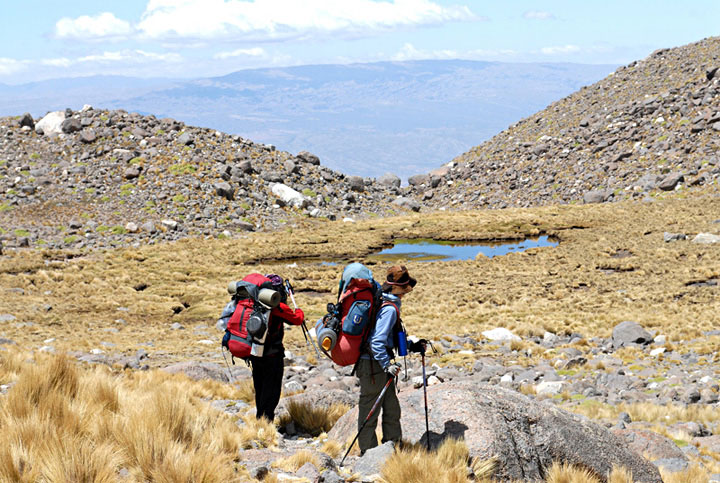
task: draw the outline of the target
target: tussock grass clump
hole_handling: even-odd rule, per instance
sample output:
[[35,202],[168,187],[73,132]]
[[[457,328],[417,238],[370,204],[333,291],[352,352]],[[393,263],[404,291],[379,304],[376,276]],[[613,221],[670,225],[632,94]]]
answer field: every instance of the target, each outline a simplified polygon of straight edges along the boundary
[[699,464],[695,464],[690,466],[685,470],[681,472],[672,472],[660,470],[663,482],[668,483],[707,483],[710,479],[707,471]]
[[116,482],[120,468],[125,468],[135,481],[177,481],[210,482],[243,481],[243,474],[235,470],[239,450],[255,441],[264,446],[274,444],[276,432],[267,422],[247,421],[242,430],[226,415],[211,408],[196,395],[209,392],[202,384],[156,371],[116,374],[106,367],[83,368],[63,355],[34,354],[34,361],[10,351],[0,354],[1,378],[16,382],[0,400],[0,481],[75,481]]
[[564,463],[554,462],[552,466],[548,469],[545,481],[547,483],[600,483],[601,480],[590,470],[586,468],[570,464]]
[[381,470],[381,475],[383,483],[404,483],[410,481],[420,483],[456,483],[468,481],[468,469],[472,468],[475,475],[475,481],[489,480],[495,467],[495,461],[475,462],[470,460],[468,449],[463,440],[447,439],[434,451],[428,452],[424,445],[405,445],[388,458]]
[[339,418],[345,414],[350,408],[348,405],[335,403],[327,407],[317,407],[313,406],[309,403],[301,401],[292,401],[287,405],[288,414],[279,420],[282,427],[292,421],[298,426],[298,429],[314,436],[319,436],[321,433],[330,431]]
[[308,450],[301,450],[289,457],[277,460],[271,465],[274,468],[278,468],[290,472],[295,472],[301,468],[305,463],[312,463],[316,468],[320,468],[321,463],[315,454]]

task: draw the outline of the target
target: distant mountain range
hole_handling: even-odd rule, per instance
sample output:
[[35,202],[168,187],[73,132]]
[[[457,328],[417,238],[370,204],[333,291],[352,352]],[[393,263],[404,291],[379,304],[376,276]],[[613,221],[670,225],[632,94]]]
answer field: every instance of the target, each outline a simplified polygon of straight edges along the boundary
[[90,104],[98,108],[121,109],[177,119],[189,124],[236,134],[292,152],[307,150],[319,156],[322,164],[346,174],[377,177],[389,171],[403,178],[436,168],[516,122],[542,109],[551,103],[606,76],[617,67],[609,65],[554,64],[535,63],[523,64],[450,60],[339,65],[324,65],[246,70],[219,77],[193,80],[149,79],[109,76],[57,79],[14,86],[0,85],[0,115],[18,115],[27,111],[37,117],[49,111]]

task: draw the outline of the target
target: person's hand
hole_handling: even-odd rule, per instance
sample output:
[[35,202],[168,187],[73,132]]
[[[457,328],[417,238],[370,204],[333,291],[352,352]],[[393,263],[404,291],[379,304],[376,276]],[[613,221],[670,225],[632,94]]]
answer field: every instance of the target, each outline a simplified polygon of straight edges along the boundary
[[385,368],[385,372],[392,377],[397,377],[401,370],[401,366],[400,365],[396,363],[392,363],[392,364]]
[[303,322],[305,319],[304,313],[300,308],[296,308],[294,311],[294,313],[296,317],[300,317]]
[[409,346],[409,351],[412,352],[425,354],[427,347],[427,340],[423,339],[419,339],[419,340],[412,341]]

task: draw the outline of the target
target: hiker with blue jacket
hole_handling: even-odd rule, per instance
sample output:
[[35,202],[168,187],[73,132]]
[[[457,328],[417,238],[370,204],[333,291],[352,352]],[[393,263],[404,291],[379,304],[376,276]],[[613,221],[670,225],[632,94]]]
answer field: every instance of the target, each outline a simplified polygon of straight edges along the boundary
[[[368,337],[368,342],[357,364],[356,373],[360,383],[360,391],[358,421],[359,432],[358,439],[361,454],[378,445],[375,429],[380,410],[375,411],[365,423],[374,403],[390,378],[396,378],[400,372],[400,365],[394,362],[394,349],[397,345],[397,334],[402,328],[402,322],[400,317],[401,299],[412,291],[418,281],[410,276],[405,266],[393,266],[388,269],[386,280],[382,286],[382,303],[377,315],[376,322]],[[401,411],[396,391],[395,381],[393,381],[387,390],[382,401],[382,442],[393,441],[398,443],[403,435],[400,423]]]

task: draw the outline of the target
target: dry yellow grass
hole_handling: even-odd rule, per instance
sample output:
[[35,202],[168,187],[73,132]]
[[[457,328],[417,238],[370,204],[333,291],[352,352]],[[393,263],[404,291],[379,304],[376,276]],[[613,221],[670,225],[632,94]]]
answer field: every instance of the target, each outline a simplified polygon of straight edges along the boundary
[[381,475],[383,483],[403,483],[408,482],[427,483],[459,483],[468,481],[468,470],[470,466],[475,472],[475,481],[484,481],[490,478],[495,467],[494,461],[478,462],[471,462],[468,449],[463,440],[447,439],[434,451],[428,452],[424,445],[409,445],[405,444],[389,457],[381,469]]
[[305,402],[291,401],[287,406],[288,414],[279,420],[279,424],[283,426],[293,421],[299,430],[307,433],[313,436],[318,436],[322,433],[330,431],[335,422],[351,408],[344,404],[333,404],[328,407],[315,407]]
[[82,368],[64,356],[34,354],[33,359],[16,352],[1,352],[0,356],[1,382],[17,381],[0,401],[0,481],[117,481],[119,471],[124,467],[135,481],[181,481],[208,482],[243,481],[243,473],[236,471],[239,450],[253,442],[266,446],[274,443],[276,435],[275,427],[249,417],[240,430],[229,417],[209,407],[197,394],[208,395],[203,384],[153,371],[145,373],[115,374],[107,368]]
[[278,468],[285,471],[294,472],[301,468],[304,464],[309,463],[313,464],[316,468],[320,468],[320,462],[317,456],[309,450],[300,450],[291,456],[286,458],[279,459],[272,463],[272,468]]
[[587,469],[573,465],[564,463],[558,463],[556,462],[548,469],[545,481],[548,483],[600,483],[601,480],[591,471]]
[[[226,282],[253,272],[278,272],[294,281],[298,301],[311,322],[322,315],[326,303],[334,299],[341,267],[320,265],[316,260],[349,259],[361,260],[376,247],[392,243],[393,238],[433,238],[467,240],[518,238],[545,233],[555,236],[561,245],[477,261],[406,262],[419,284],[404,305],[403,317],[410,333],[437,338],[448,333],[478,335],[484,330],[502,325],[522,335],[537,334],[545,330],[605,336],[621,320],[634,320],[667,334],[672,341],[687,340],[713,328],[720,303],[712,288],[687,285],[720,276],[720,256],[716,247],[682,242],[666,244],[662,240],[663,231],[693,233],[718,231],[710,213],[719,212],[720,201],[716,196],[697,199],[670,199],[647,203],[631,203],[413,215],[389,219],[376,219],[356,223],[322,222],[294,230],[291,237],[259,232],[237,240],[186,240],[169,244],[82,254],[58,251],[13,251],[0,259],[0,287],[24,289],[0,298],[0,313],[12,313],[21,322],[35,322],[31,328],[7,324],[3,327],[4,336],[24,345],[36,346],[43,339],[54,338],[58,350],[90,350],[109,340],[116,345],[116,351],[134,353],[139,342],[153,341],[155,350],[175,359],[200,358],[220,361],[218,350],[209,351],[202,339],[220,339],[213,326],[226,300]],[[309,354],[299,328],[288,330],[289,349]],[[168,324],[176,321],[186,325],[188,331],[167,331]],[[368,261],[380,279],[387,265]],[[694,344],[706,352],[712,348],[701,339]],[[630,258],[615,258],[619,251],[631,253]],[[689,350],[689,344],[677,344],[679,350]]]

